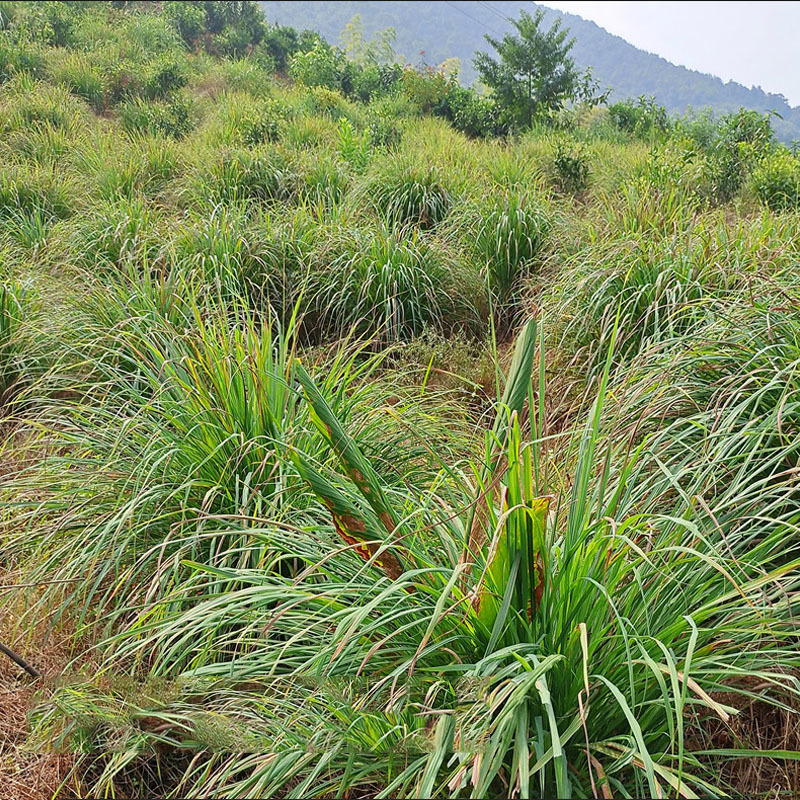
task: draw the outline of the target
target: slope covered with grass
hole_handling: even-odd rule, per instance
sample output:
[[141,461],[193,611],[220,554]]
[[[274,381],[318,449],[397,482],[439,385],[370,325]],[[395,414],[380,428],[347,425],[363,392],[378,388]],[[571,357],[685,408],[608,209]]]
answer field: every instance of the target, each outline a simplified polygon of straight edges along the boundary
[[800,297],[800,161],[772,138],[767,120],[746,112],[691,127],[654,125],[651,107],[627,106],[628,117],[578,107],[530,132],[469,138],[461,116],[440,113],[452,85],[437,73],[349,66],[333,54],[341,91],[307,68],[328,58],[310,34],[269,28],[248,4],[3,4],[0,37],[0,597],[0,640],[44,675],[36,680],[3,661],[4,690],[24,701],[28,726],[0,740],[0,779],[61,797],[618,797],[797,796],[800,692]]

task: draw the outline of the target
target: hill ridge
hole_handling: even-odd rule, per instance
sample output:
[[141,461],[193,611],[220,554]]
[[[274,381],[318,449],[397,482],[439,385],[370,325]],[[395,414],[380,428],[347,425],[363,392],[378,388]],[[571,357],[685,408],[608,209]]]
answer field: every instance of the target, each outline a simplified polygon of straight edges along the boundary
[[310,0],[298,2],[283,0],[262,0],[261,5],[270,21],[302,28],[316,29],[335,44],[342,29],[355,14],[361,14],[366,35],[390,26],[397,31],[397,50],[410,63],[418,63],[422,52],[427,63],[440,63],[449,56],[461,58],[463,82],[470,83],[477,76],[471,62],[474,51],[488,48],[483,34],[502,35],[511,25],[502,18],[516,17],[521,9],[542,8],[549,22],[561,18],[576,40],[573,54],[580,67],[592,67],[602,88],[611,86],[613,99],[651,95],[671,113],[681,115],[691,109],[700,110],[711,107],[718,114],[745,107],[763,112],[774,111],[781,115],[773,119],[773,127],[781,140],[800,139],[800,106],[792,107],[783,95],[768,92],[681,65],[636,46],[592,21],[539,4],[508,0],[485,2],[474,0],[429,3],[416,0],[342,0],[332,3]]

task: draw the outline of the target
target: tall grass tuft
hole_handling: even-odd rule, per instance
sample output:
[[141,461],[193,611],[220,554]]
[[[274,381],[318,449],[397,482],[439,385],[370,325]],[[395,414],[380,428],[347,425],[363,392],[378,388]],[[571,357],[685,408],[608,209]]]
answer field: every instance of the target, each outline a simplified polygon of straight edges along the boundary
[[366,335],[392,342],[413,337],[427,327],[462,327],[469,330],[475,325],[481,301],[479,284],[473,280],[474,294],[460,298],[453,293],[461,274],[440,243],[415,230],[363,227],[335,231],[322,250],[323,262],[310,276],[310,295],[325,330],[343,332],[354,326]]
[[434,166],[420,167],[414,166],[400,156],[391,158],[371,175],[363,190],[365,197],[390,224],[413,224],[424,230],[433,228],[445,218],[452,204],[451,192],[447,189],[438,170]]
[[22,330],[27,308],[30,302],[29,291],[21,282],[7,282],[0,285],[0,409],[10,398],[11,394],[21,377],[22,370],[21,359],[23,352]]
[[198,168],[191,195],[186,197],[187,202],[199,201],[212,206],[222,203],[233,203],[251,201],[270,203],[285,201],[291,198],[295,190],[295,177],[290,168],[288,160],[282,152],[272,147],[265,147],[253,150],[233,150],[217,156],[209,165]]
[[512,191],[499,198],[493,198],[482,202],[473,228],[467,234],[473,242],[477,258],[487,271],[489,285],[501,307],[507,307],[521,287],[521,280],[540,258],[551,226],[549,218],[541,204],[519,192]]

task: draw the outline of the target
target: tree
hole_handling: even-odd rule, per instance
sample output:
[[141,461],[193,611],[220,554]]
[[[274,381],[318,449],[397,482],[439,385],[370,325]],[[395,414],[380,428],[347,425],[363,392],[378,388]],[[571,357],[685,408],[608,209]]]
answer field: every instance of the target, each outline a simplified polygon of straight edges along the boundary
[[522,126],[530,126],[536,116],[557,110],[565,101],[574,97],[580,86],[580,76],[569,54],[575,39],[568,39],[568,30],[561,28],[560,19],[548,30],[542,30],[543,11],[538,9],[533,16],[523,11],[518,20],[511,20],[519,35],[507,34],[499,41],[486,34],[486,39],[500,57],[498,61],[485,52],[476,53],[474,63],[482,81],[493,90],[498,104],[510,121]]
[[306,52],[297,52],[291,59],[289,70],[290,76],[297,81],[311,87],[321,87],[338,90],[342,88],[342,77],[346,67],[346,60],[343,52],[338,49],[332,47],[318,37],[310,51]]
[[340,34],[340,47],[347,55],[350,60],[361,66],[375,66],[392,64],[397,60],[393,45],[396,39],[395,29],[390,27],[378,32],[370,41],[365,38],[363,22],[360,14],[355,14]]

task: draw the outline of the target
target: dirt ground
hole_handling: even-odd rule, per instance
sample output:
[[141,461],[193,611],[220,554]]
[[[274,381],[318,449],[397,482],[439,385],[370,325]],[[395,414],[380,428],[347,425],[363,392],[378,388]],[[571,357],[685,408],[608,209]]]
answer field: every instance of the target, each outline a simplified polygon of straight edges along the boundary
[[[36,752],[27,745],[29,729],[28,716],[37,695],[52,680],[60,676],[68,657],[65,647],[57,635],[47,635],[47,625],[42,625],[31,635],[21,635],[17,623],[22,609],[17,602],[9,602],[10,590],[0,588],[0,640],[43,674],[41,678],[33,678],[0,652],[0,796],[5,800],[66,800],[78,796],[74,780],[70,776],[73,760],[71,756],[48,752]],[[0,587],[12,586],[18,575],[0,571]]]

